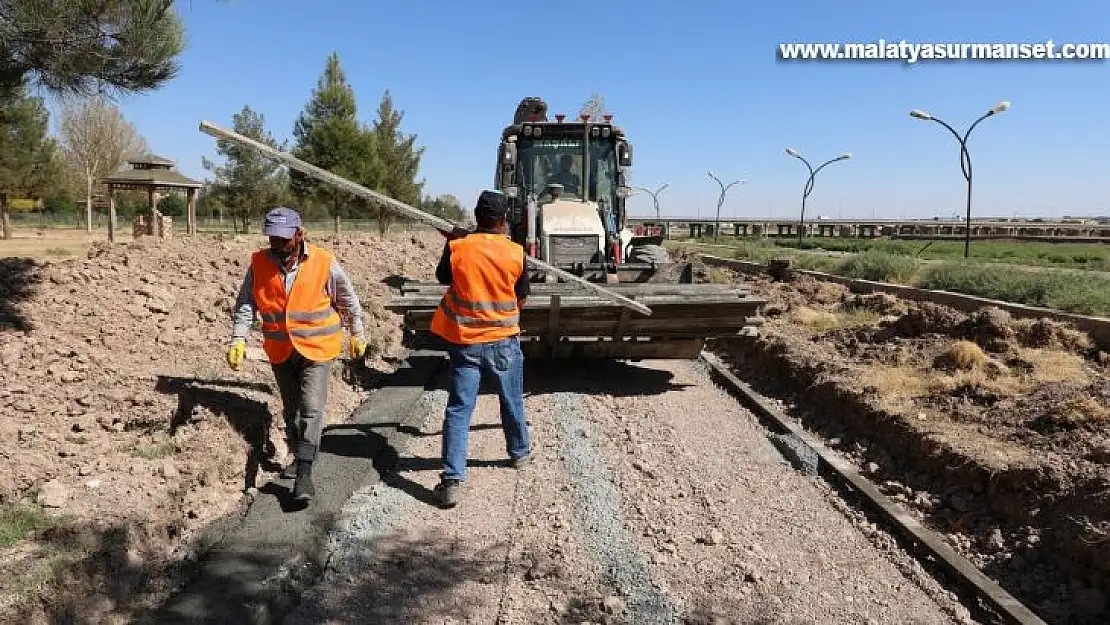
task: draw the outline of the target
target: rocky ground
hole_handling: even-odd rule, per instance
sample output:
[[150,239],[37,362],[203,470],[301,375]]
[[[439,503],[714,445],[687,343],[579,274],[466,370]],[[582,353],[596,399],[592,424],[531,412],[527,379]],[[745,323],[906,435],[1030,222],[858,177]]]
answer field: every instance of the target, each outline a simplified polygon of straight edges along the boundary
[[770,300],[763,314],[769,320],[759,341],[723,342],[714,347],[746,379],[766,393],[783,399],[792,412],[860,465],[886,492],[947,536],[951,544],[1052,623],[1098,623],[1106,620],[1106,569],[1107,487],[1110,483],[1110,374],[1107,354],[1094,347],[1086,335],[1048,319],[1017,320],[995,307],[968,315],[940,306],[905,302],[884,294],[856,295],[841,286],[799,277],[786,284],[735,274],[732,279],[754,284],[756,294]]
[[[235,511],[243,492],[284,459],[280,398],[261,350],[257,329],[249,345],[251,358],[240,372],[230,371],[223,360],[234,299],[253,248],[262,243],[259,237],[203,237],[196,240],[140,241],[114,246],[94,245],[85,259],[45,263],[15,257],[0,260],[0,421],[0,611],[8,616],[42,600],[58,603],[73,595],[102,596],[103,610],[110,610],[113,597],[160,589],[148,572],[176,558],[185,543],[209,522]],[[362,296],[371,352],[364,365],[345,362],[335,368],[327,420],[343,420],[364,397],[376,374],[392,370],[400,339],[397,318],[383,309],[389,275],[430,278],[439,253],[439,236],[398,234],[386,242],[367,233],[315,238],[316,242],[336,252]],[[134,579],[119,579],[125,569]]]
[[439,427],[446,395],[442,390],[427,393],[422,432],[399,465],[401,471],[351,498],[332,538],[329,571],[285,623],[295,625],[368,622],[441,623],[853,623],[972,623],[965,610],[881,532],[852,512],[818,480],[796,473],[775,450],[754,418],[714,384],[695,362],[619,363],[531,366],[526,374],[527,406],[536,451],[534,464],[519,471],[507,467],[495,396],[481,396],[472,426],[469,478],[463,503],[447,511],[430,504],[440,468]]

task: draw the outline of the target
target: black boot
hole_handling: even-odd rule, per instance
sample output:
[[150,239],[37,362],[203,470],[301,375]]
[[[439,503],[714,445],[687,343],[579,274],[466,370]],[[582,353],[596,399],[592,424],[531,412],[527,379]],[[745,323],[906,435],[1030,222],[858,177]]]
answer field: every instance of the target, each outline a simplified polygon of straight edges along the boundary
[[315,459],[316,451],[315,445],[302,441],[297,445],[296,458],[296,480],[293,491],[293,496],[296,501],[303,503],[311,501],[315,494],[315,490],[311,475],[312,466]]
[[296,480],[293,491],[293,496],[295,500],[301,503],[307,503],[311,501],[315,494],[315,489],[311,476],[312,462],[299,460],[296,463]]

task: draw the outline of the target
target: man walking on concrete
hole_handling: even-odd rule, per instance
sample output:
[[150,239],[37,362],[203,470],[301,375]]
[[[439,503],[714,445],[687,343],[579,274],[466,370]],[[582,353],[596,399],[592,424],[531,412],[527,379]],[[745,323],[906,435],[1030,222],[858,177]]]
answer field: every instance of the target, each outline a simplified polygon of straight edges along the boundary
[[284,479],[296,478],[292,496],[300,503],[308,503],[316,495],[310,472],[319,448],[325,415],[331,366],[342,350],[344,326],[350,333],[349,356],[360,359],[366,350],[361,305],[351,283],[332,253],[305,242],[305,233],[299,213],[291,209],[279,206],[265,216],[263,234],[269,237],[269,247],[254,252],[236,301],[232,340],[227,352],[227,362],[232,369],[238,370],[243,362],[246,341],[256,310],[262,319],[263,348],[272,367],[281,394],[287,443],[295,458],[282,473]]
[[530,459],[530,443],[523,402],[523,359],[519,338],[519,316],[529,291],[523,248],[505,235],[508,204],[504,195],[495,191],[483,191],[474,209],[478,231],[449,239],[437,268],[437,280],[449,287],[432,319],[430,330],[447,342],[451,369],[450,393],[442,430],[442,449],[444,468],[436,493],[441,504],[450,508],[458,503],[461,485],[465,481],[470,423],[483,372],[493,378],[500,402],[500,415],[511,466],[521,469]]

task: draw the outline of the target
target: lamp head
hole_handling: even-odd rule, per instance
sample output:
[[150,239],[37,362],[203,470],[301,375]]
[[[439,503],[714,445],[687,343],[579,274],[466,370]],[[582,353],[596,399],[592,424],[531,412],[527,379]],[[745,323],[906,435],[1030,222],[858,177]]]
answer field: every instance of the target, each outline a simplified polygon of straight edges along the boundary
[[933,119],[931,115],[919,109],[914,109],[909,113],[911,117],[913,117],[924,120],[929,120]]
[[849,152],[843,152],[838,158],[841,160],[847,160],[851,158],[851,153]]
[[1009,109],[1010,105],[1009,101],[1001,101],[994,106],[990,111],[991,114],[995,114],[1003,112]]
[[796,157],[799,157],[800,155],[795,149],[791,148],[787,148],[785,151],[788,155]]

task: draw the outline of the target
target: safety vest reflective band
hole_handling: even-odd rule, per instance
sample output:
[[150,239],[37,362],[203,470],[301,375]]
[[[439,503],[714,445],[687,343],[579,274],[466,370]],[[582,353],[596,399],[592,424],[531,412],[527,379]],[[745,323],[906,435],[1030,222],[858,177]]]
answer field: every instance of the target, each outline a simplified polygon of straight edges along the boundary
[[519,334],[520,313],[516,297],[515,285],[524,269],[524,249],[503,235],[488,233],[475,233],[449,242],[452,283],[443,297],[433,316],[430,327],[431,332],[455,344],[475,344],[499,340]]
[[331,360],[339,356],[342,348],[342,320],[334,309],[326,289],[334,256],[327,251],[306,244],[307,258],[301,261],[290,292],[286,294],[283,274],[276,261],[264,250],[255,251],[251,259],[253,282],[253,300],[262,319],[263,348],[271,363],[277,364],[286,361],[293,353],[294,349],[306,358],[318,362]]

